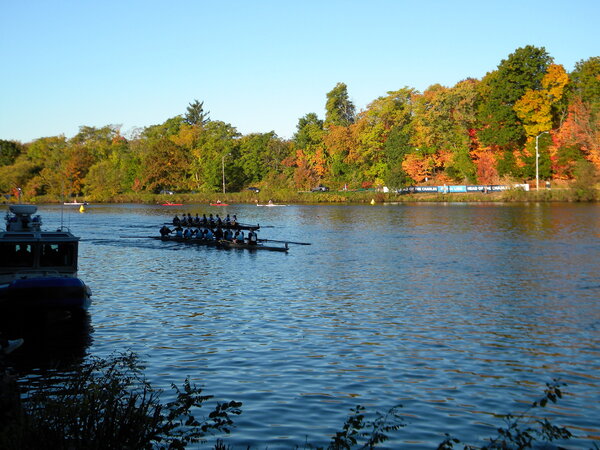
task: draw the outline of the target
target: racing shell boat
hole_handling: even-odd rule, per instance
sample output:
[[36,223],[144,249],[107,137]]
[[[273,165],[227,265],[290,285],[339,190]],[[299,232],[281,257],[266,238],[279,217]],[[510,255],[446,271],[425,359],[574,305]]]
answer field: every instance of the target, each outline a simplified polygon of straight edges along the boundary
[[34,216],[37,210],[36,205],[10,205],[6,217],[6,231],[0,231],[0,311],[4,314],[8,311],[17,310],[22,313],[38,313],[56,310],[79,311],[86,310],[91,303],[91,290],[77,277],[78,249],[79,238],[75,236],[67,229],[60,228],[56,231],[41,231],[42,222],[39,215]]

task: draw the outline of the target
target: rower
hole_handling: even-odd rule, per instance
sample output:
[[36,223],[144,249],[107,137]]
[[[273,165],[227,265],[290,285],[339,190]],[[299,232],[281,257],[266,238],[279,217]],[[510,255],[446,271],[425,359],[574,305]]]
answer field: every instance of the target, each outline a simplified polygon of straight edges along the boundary
[[255,231],[251,229],[248,234],[248,244],[251,245],[256,245],[257,243],[257,235]]
[[172,231],[173,230],[169,229],[166,225],[163,225],[161,229],[159,231],[161,235],[161,237],[165,237],[169,235]]
[[173,225],[178,226],[180,225],[181,221],[179,217],[177,216],[179,215],[175,215],[175,217],[173,219]]
[[175,229],[176,237],[181,238],[183,237],[183,230],[181,226],[177,226]]

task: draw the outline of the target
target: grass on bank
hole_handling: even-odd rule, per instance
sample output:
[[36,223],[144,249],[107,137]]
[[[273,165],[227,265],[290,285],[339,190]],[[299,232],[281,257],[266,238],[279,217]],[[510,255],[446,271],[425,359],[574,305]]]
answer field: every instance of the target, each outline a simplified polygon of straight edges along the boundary
[[[207,204],[219,201],[230,204],[265,204],[270,200],[278,204],[368,204],[373,202],[377,204],[390,203],[439,202],[600,202],[600,189],[580,186],[575,186],[570,188],[556,189],[544,189],[528,191],[513,189],[499,192],[483,193],[423,193],[403,194],[378,192],[373,190],[360,191],[301,192],[282,189],[265,189],[257,194],[252,192],[212,193],[177,193],[172,195],[141,193],[132,193],[101,197],[83,197],[77,199],[93,203],[123,203],[156,204],[174,203],[191,204]],[[55,203],[63,201],[51,196],[40,196],[21,200],[32,203]]]
[[[20,394],[16,380],[5,367],[0,367],[0,448],[8,450],[25,450],[43,448],[78,450],[82,449],[149,449],[153,448],[182,449],[193,444],[207,444],[210,436],[217,440],[211,445],[215,450],[224,450],[230,448],[222,439],[235,426],[232,417],[242,413],[240,402],[231,401],[216,404],[208,414],[200,418],[195,416],[207,402],[212,402],[212,396],[203,395],[201,389],[186,379],[181,388],[173,385],[175,400],[164,403],[161,399],[161,391],[155,390],[142,374],[142,367],[134,353],[116,355],[106,359],[95,358],[84,364],[71,374],[60,379],[41,379],[30,391]],[[480,445],[464,444],[463,449],[516,449],[531,448],[542,443],[568,440],[573,436],[567,428],[552,424],[547,418],[538,418],[532,411],[558,401],[562,396],[562,383],[555,381],[547,384],[542,397],[521,413],[497,416],[503,420],[503,426],[497,427],[497,434]],[[374,448],[392,438],[400,439],[399,430],[407,426],[399,405],[382,414],[376,413],[374,419],[368,419],[364,408],[359,405],[351,410],[341,429],[332,435],[327,450],[362,448]],[[446,434],[437,449],[451,449],[462,442],[457,438]],[[308,443],[303,443],[305,449],[323,449]]]

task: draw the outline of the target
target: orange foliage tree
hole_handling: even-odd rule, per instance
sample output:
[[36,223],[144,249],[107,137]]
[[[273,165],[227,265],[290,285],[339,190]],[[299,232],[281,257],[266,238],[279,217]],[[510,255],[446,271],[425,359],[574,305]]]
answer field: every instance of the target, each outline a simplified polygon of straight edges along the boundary
[[411,178],[417,183],[419,183],[431,176],[432,163],[431,158],[420,153],[411,153],[407,155],[402,163],[402,168],[407,174]]

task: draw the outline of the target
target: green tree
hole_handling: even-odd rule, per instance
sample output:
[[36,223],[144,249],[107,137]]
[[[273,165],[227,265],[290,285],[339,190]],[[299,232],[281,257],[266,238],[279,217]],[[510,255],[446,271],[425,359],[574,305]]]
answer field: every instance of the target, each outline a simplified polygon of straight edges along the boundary
[[388,136],[384,146],[384,150],[387,164],[387,169],[384,178],[385,183],[388,187],[397,188],[410,184],[412,181],[402,167],[402,163],[407,154],[415,149],[410,142],[411,136],[401,127],[399,126],[392,129]]
[[576,63],[574,71],[570,75],[573,96],[580,97],[585,103],[589,104],[593,115],[600,118],[600,55],[586,60],[582,60]]
[[195,189],[212,192],[219,191],[222,187],[222,171],[224,164],[226,176],[227,190],[239,188],[243,181],[243,172],[237,161],[239,157],[239,141],[240,135],[233,125],[219,121],[212,121],[207,123],[198,136],[197,143],[191,153],[192,159],[190,169],[192,177],[191,184]]
[[479,107],[478,114],[480,125],[479,137],[485,145],[503,148],[516,148],[522,146],[525,142],[525,131],[513,108],[516,102],[524,95],[527,90],[540,90],[542,86],[542,80],[552,59],[543,47],[539,48],[529,45],[518,49],[505,60],[501,61],[497,70],[486,75],[480,85],[481,102]]
[[293,137],[293,141],[298,149],[305,149],[315,145],[319,145],[322,143],[324,132],[323,128],[324,124],[323,121],[318,118],[317,114],[313,113],[309,113],[299,119],[297,126],[297,130]]
[[246,182],[251,183],[261,182],[267,175],[270,170],[274,170],[277,164],[281,162],[281,155],[278,156],[273,154],[273,150],[280,150],[280,146],[274,144],[278,139],[274,132],[259,134],[252,134],[244,136],[240,139],[240,156],[239,161],[244,172]]
[[23,145],[17,142],[13,141],[4,140],[0,140],[0,166],[4,166],[13,164],[18,156],[24,151]]
[[209,115],[211,111],[204,112],[203,106],[204,102],[199,102],[198,100],[194,100],[194,102],[191,102],[187,108],[187,111],[184,118],[185,123],[189,125],[203,126],[210,121]]
[[342,126],[347,126],[355,122],[355,107],[349,98],[346,84],[342,83],[337,83],[335,87],[327,94],[325,126],[326,127],[333,125]]
[[162,124],[146,127],[142,133],[142,137],[151,140],[159,140],[159,139],[176,135],[179,133],[181,128],[185,123],[184,119],[180,116],[175,116],[175,117],[168,119]]

